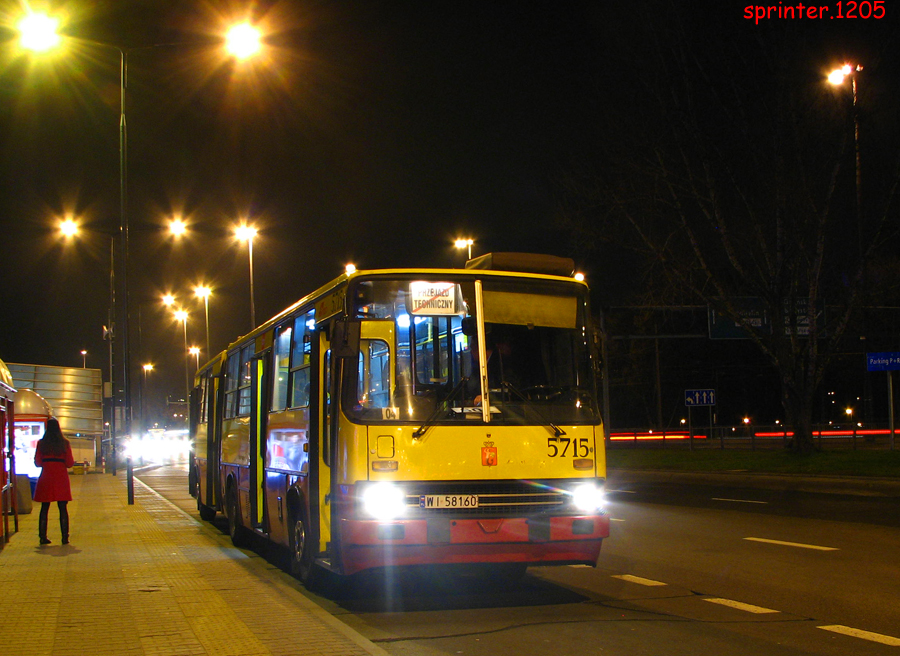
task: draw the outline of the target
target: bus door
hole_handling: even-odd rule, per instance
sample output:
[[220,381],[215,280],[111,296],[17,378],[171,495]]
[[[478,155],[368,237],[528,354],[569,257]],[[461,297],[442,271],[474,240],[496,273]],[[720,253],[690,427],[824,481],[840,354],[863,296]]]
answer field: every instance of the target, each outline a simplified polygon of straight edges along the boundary
[[267,530],[265,522],[265,460],[267,452],[266,438],[267,434],[266,428],[269,404],[268,397],[268,362],[269,350],[254,356],[251,362],[251,373],[252,377],[251,388],[250,431],[249,441],[250,453],[249,469],[250,481],[249,497],[250,501],[250,517],[253,529]]
[[333,458],[332,439],[332,427],[333,401],[335,397],[332,354],[330,340],[330,324],[325,324],[318,332],[318,342],[314,355],[317,371],[314,399],[316,403],[315,442],[316,462],[315,471],[310,481],[310,519],[314,533],[318,536],[319,551],[326,549],[331,541],[332,518],[331,501],[334,497],[331,490],[332,480],[331,462]]
[[210,439],[208,445],[207,483],[210,494],[208,501],[210,506],[220,509],[224,507],[225,497],[220,472],[221,466],[223,415],[225,399],[223,362],[220,360],[211,374],[209,384],[207,414]]
[[338,488],[346,484],[352,484],[354,480],[346,480],[339,465],[340,451],[344,448],[341,444],[338,428],[340,421],[340,392],[345,368],[354,375],[358,360],[361,338],[361,321],[345,320],[334,320],[331,330],[323,330],[323,340],[331,333],[330,344],[322,343],[322,410],[321,431],[323,452],[320,485],[320,491],[328,490],[329,505],[322,511],[323,537],[326,527],[330,538],[329,555],[334,566],[340,562],[339,532],[334,532],[334,527],[339,526],[340,513],[347,511],[336,502],[345,499]]

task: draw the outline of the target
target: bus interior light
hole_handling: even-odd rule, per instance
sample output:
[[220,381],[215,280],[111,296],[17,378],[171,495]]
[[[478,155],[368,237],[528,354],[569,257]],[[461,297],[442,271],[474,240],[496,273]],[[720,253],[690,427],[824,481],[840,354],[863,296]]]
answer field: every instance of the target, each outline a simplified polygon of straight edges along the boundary
[[575,508],[583,512],[596,512],[602,510],[605,505],[605,499],[603,489],[592,483],[585,483],[577,486],[571,492],[572,503]]
[[392,483],[381,482],[365,486],[361,492],[362,508],[365,514],[372,518],[382,520],[390,520],[398,518],[404,515],[406,510],[406,496],[400,487]]

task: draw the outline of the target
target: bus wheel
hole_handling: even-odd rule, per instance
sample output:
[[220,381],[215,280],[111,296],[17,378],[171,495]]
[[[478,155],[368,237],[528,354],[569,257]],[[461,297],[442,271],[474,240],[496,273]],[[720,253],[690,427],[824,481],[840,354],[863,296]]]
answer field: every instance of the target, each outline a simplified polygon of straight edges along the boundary
[[200,518],[204,521],[211,522],[215,519],[217,512],[215,508],[206,505],[202,503],[200,494],[198,492],[197,499],[197,507]]
[[297,512],[291,514],[290,535],[290,551],[291,555],[290,568],[291,574],[299,579],[306,587],[311,588],[315,583],[315,567],[311,550],[309,528],[302,515]]
[[234,546],[240,548],[246,548],[250,546],[249,534],[246,528],[241,524],[240,513],[237,500],[237,495],[232,487],[230,487],[227,496],[227,513],[229,533],[231,539]]

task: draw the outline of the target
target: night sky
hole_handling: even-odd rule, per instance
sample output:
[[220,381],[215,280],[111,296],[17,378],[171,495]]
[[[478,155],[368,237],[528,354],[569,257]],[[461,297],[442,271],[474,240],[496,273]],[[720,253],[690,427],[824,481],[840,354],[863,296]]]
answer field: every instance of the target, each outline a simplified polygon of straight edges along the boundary
[[[692,37],[702,42],[706,32],[752,41],[772,30],[821,35],[808,72],[845,57],[874,30],[882,37],[886,21],[772,21],[758,26],[742,17],[747,2],[529,2],[491,1],[227,2],[114,0],[94,3],[52,2],[70,14],[65,33],[83,40],[75,53],[39,61],[17,53],[11,33],[3,33],[0,56],[0,279],[3,285],[0,360],[77,367],[86,348],[88,366],[108,369],[101,326],[107,323],[110,235],[117,230],[119,210],[119,54],[91,40],[130,49],[127,101],[131,262],[132,365],[153,362],[155,395],[183,393],[183,332],[159,299],[168,290],[183,299],[189,312],[188,343],[204,346],[203,308],[192,296],[192,286],[202,281],[214,288],[209,307],[213,352],[250,328],[247,246],[233,242],[231,227],[244,217],[261,230],[253,249],[257,320],[261,322],[338,274],[349,261],[361,268],[462,265],[464,257],[451,243],[458,235],[475,238],[474,255],[495,251],[532,251],[575,257],[597,295],[620,285],[629,275],[586,256],[573,236],[560,227],[560,180],[614,143],[626,149],[628,136],[618,129],[615,112],[630,113],[650,32],[665,28],[665,13],[680,9]],[[249,15],[267,35],[264,54],[241,67],[222,58],[214,37],[228,21]],[[65,213],[75,214],[83,228],[79,240],[63,245],[55,229]],[[189,235],[176,242],[166,232],[166,221],[178,213],[191,225]],[[20,3],[4,2],[0,17],[8,25]]]

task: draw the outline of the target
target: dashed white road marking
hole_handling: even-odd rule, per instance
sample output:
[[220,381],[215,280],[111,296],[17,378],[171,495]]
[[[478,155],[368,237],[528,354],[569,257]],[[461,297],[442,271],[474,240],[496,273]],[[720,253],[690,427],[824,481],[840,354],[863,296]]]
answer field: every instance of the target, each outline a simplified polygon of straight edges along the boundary
[[817,628],[849,636],[876,642],[890,646],[900,646],[900,638],[839,625],[818,626]]
[[627,520],[616,518],[610,518],[610,521],[615,522],[624,522]]
[[756,614],[779,613],[780,611],[765,608],[741,602],[720,598],[704,598],[703,600],[708,602],[726,606],[747,612]]
[[627,575],[612,575],[612,578],[616,578],[622,580],[646,586],[666,586],[666,583],[626,574]]
[[719,501],[723,501],[740,503],[757,504],[765,505],[769,503],[767,501],[749,500],[742,499],[720,498],[712,498],[712,500]]
[[611,489],[606,490],[607,493],[617,493],[636,494],[637,492],[633,490]]
[[814,545],[776,540],[752,537],[745,537],[744,540],[778,545],[809,549],[823,551],[832,551],[841,550],[838,548],[818,545]]

